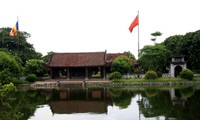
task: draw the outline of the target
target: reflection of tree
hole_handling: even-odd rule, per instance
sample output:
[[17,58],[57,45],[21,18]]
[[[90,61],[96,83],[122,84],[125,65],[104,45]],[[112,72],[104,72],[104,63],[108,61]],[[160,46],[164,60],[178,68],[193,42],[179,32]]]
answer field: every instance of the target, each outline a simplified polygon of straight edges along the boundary
[[181,95],[182,95],[187,98],[191,97],[194,93],[194,89],[191,87],[187,87],[180,90]]
[[[187,91],[186,89],[188,89],[189,92],[190,90],[190,94],[192,93],[193,95],[189,95],[191,96],[187,98],[187,100],[185,106],[174,106],[173,110],[174,110],[176,118],[178,119],[176,120],[196,120],[200,118],[199,110],[200,106],[199,100],[200,102],[200,98],[199,96],[200,92],[199,90],[194,92],[194,93],[191,92],[194,91],[190,88],[186,88],[185,90],[183,91]],[[182,89],[181,90],[180,89],[181,95],[183,90]]]
[[183,106],[180,104],[178,104],[172,105],[172,101],[171,101],[169,92],[167,91],[157,91],[157,95],[153,97],[147,97],[145,92],[142,93],[142,98],[140,102],[139,101],[139,106],[142,113],[145,117],[150,117],[165,116],[166,119],[171,118],[176,118],[176,120],[195,120],[199,118],[200,118],[199,110],[200,106],[200,103],[197,101],[200,101],[200,96],[199,98],[200,91],[194,91],[194,89],[190,87],[183,89],[177,89],[176,92],[180,92],[180,94],[185,96],[186,98],[187,96],[187,100],[184,106]]
[[2,86],[0,82],[0,111],[1,109],[0,114],[0,120],[6,120],[10,118],[17,120],[19,120],[21,118],[22,114],[19,112],[13,112],[12,110],[13,108],[12,103],[14,103],[16,99],[14,96],[15,92],[16,92],[16,88],[12,83],[3,85]]
[[[170,98],[169,93],[168,91],[160,91],[154,92],[157,90],[149,90],[147,91],[152,91],[148,93],[152,93],[151,96],[152,97],[146,97],[146,94],[143,94],[143,96],[139,105],[140,105],[140,108],[145,117],[154,117],[162,115],[167,116],[171,116],[171,114],[172,114],[170,110],[172,106]],[[155,97],[155,93],[157,93],[156,95]],[[153,94],[154,96],[153,98],[152,96]]]
[[19,112],[23,113],[23,120],[27,120],[30,116],[31,115],[34,113],[38,105],[43,104],[45,101],[45,96],[42,96],[39,91],[33,90],[30,90],[26,91],[20,91],[16,92],[15,96],[16,98],[16,100],[14,104],[13,105],[13,111],[21,111]]
[[117,89],[113,89],[112,91],[112,95],[113,101],[115,105],[120,107],[121,109],[126,108],[130,105],[131,101],[131,99],[134,95],[133,96],[133,92],[122,90]]
[[[7,88],[5,91],[7,91],[6,95],[4,98],[4,104],[2,101],[0,104],[0,110],[1,108],[0,115],[1,116],[0,120],[10,120],[7,118],[12,118],[12,120],[27,120],[35,111],[38,105],[44,103],[45,99],[45,97],[40,94],[35,90],[23,91],[18,91],[14,90],[15,86],[9,86],[9,92]],[[2,90],[0,86],[0,90],[2,93]],[[3,104],[5,105],[2,105]]]
[[146,88],[145,90],[145,94],[149,97],[153,97],[157,95],[157,90],[154,88]]

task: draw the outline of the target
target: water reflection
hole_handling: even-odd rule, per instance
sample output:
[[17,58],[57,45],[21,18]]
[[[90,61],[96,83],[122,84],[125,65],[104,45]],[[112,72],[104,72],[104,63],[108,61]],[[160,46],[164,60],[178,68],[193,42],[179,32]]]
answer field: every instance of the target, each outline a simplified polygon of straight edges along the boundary
[[176,89],[174,88],[109,88],[85,88],[87,89],[69,87],[71,88],[60,89],[36,90],[19,90],[15,96],[17,101],[13,105],[14,109],[23,113],[24,115],[24,120],[28,119],[31,120],[39,120],[46,119],[50,120],[71,119],[81,120],[85,119],[90,120],[103,120],[101,119],[108,120],[134,120],[145,120],[149,119],[156,120],[196,120],[200,117],[199,113],[200,103],[200,93],[199,89],[190,87]]
[[99,89],[75,89],[57,90],[53,90],[52,92],[52,96],[48,103],[53,114],[56,113],[61,114],[80,113],[85,113],[89,112],[94,113],[107,113],[107,106],[112,105],[111,98],[111,93],[106,88],[103,88]]

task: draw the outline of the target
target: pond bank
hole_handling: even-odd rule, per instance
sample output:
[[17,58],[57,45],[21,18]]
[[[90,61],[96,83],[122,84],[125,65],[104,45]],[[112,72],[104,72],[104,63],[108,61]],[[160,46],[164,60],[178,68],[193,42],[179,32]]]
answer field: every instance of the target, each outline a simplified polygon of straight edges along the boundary
[[104,87],[102,86],[109,87],[125,87],[144,86],[142,87],[148,86],[146,87],[151,86],[200,86],[200,81],[188,81],[186,82],[118,82],[102,83],[96,83],[90,84],[92,83],[87,83],[87,87],[100,87],[98,86]]
[[71,87],[75,86],[84,87],[133,87],[144,86],[142,87],[149,86],[200,86],[200,81],[191,81],[173,82],[112,82],[108,80],[74,80],[48,80],[44,81],[38,81],[34,83],[28,84],[24,84],[18,85],[16,86],[22,87],[39,88],[48,88]]

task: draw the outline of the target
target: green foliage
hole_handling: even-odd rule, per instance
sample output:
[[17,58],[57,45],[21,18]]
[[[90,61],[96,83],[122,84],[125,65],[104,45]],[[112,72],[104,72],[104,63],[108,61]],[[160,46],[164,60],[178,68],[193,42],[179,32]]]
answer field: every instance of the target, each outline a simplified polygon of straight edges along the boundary
[[0,71],[0,82],[2,85],[7,84],[8,84],[14,80],[14,78],[11,72],[7,69],[6,69],[2,71]]
[[154,71],[147,71],[145,74],[145,79],[149,80],[150,79],[156,79],[157,77],[157,73]]
[[135,55],[134,57],[134,53],[133,55],[130,51],[126,52],[129,54],[131,60],[136,60]]
[[151,87],[145,89],[145,94],[149,97],[155,97],[157,94],[158,92],[159,91],[154,88],[149,88]]
[[26,32],[24,32],[18,31],[17,36],[11,36],[9,35],[11,28],[1,28],[2,31],[0,33],[0,48],[3,48],[8,50],[11,54],[16,55],[16,54],[21,58],[23,65],[30,59],[40,59],[42,55],[41,53],[36,52],[32,44],[31,44],[26,41],[30,36],[30,34]]
[[132,68],[130,60],[125,56],[120,56],[117,58],[112,62],[111,69],[112,72],[120,72],[122,74],[128,73],[131,69]]
[[22,113],[18,111],[14,111],[13,108],[13,104],[16,100],[16,98],[14,96],[17,91],[16,87],[12,84],[14,83],[9,83],[11,84],[2,85],[0,84],[0,110],[1,108],[0,116],[1,116],[0,120],[9,120],[10,117],[13,120],[21,120],[23,116],[23,114]]
[[188,69],[185,69],[181,71],[180,76],[180,77],[184,79],[191,80],[193,79],[193,72],[192,71]]
[[123,109],[128,107],[131,103],[131,99],[133,96],[134,95],[130,92],[123,91],[118,89],[113,89],[111,93],[112,93],[112,95],[113,101],[116,106],[119,106],[119,108]]
[[161,32],[157,31],[153,33],[151,33],[151,35],[156,37],[157,36],[161,36],[163,34]]
[[43,56],[42,59],[44,62],[49,62],[50,59],[53,53],[53,51],[49,52],[48,51],[47,55]]
[[200,52],[200,45],[199,47],[200,41],[200,30],[199,30],[195,32],[191,32],[184,34],[186,35],[178,35],[172,36],[167,38],[163,43],[169,51],[170,51],[171,55],[185,55],[185,59],[187,60],[187,66],[189,69],[196,70],[200,70]]
[[110,80],[117,79],[121,79],[122,77],[121,73],[119,72],[114,72],[109,74],[109,78]]
[[156,71],[157,75],[159,78],[162,77],[162,72],[158,71],[157,72]]
[[37,80],[37,76],[34,74],[30,74],[26,77],[26,81],[31,82],[35,82]]
[[156,38],[154,38],[150,39],[156,43],[157,36],[161,36],[163,34],[161,32],[157,31],[153,33],[150,34]]
[[[17,57],[10,54],[11,53],[0,51],[0,72],[1,72],[3,73],[1,75],[9,74],[10,78],[11,76],[15,77],[19,77],[21,75],[22,71],[22,67],[20,63],[20,58]],[[1,71],[5,71],[3,72]]]
[[4,85],[0,85],[0,111],[1,109],[0,116],[0,120],[28,120],[34,113],[38,105],[44,104],[44,101],[46,101],[46,96],[40,94],[39,89],[38,91],[34,90],[21,90],[17,91],[16,87],[11,83],[11,84]]
[[42,60],[32,59],[28,61],[25,65],[25,73],[26,75],[30,74],[34,74],[38,77],[40,77],[44,76],[45,72],[44,66],[44,62]]
[[176,36],[171,36],[166,39],[163,43],[163,45],[165,45],[168,50],[169,50],[171,55],[180,55],[181,53],[181,47],[182,45],[180,44],[184,43],[181,41],[183,41],[183,37],[185,36],[182,35],[174,35]]
[[166,67],[168,60],[169,56],[169,52],[165,47],[165,46],[160,44],[156,44],[155,46],[148,45],[143,47],[141,51],[141,55],[139,59],[138,58],[138,62],[145,71],[149,70],[153,70],[155,71],[159,69],[161,69],[161,70]]
[[187,98],[192,97],[190,96],[194,95],[195,90],[191,87],[187,87],[180,90],[181,95]]

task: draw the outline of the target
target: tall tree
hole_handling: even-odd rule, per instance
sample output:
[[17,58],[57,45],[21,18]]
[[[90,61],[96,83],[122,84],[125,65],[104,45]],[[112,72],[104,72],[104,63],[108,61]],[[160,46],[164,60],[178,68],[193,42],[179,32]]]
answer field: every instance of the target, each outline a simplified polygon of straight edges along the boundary
[[49,52],[48,51],[47,55],[43,56],[42,58],[44,62],[49,62],[50,59],[53,53],[53,51]]
[[111,71],[114,72],[120,72],[121,74],[125,74],[129,72],[131,69],[132,68],[130,60],[129,61],[128,57],[122,55],[122,56],[117,57],[112,63],[111,67]]
[[30,34],[26,32],[18,31],[17,35],[15,36],[11,36],[9,35],[11,28],[1,28],[0,37],[0,48],[4,48],[8,50],[10,52],[15,55],[17,55],[22,59],[23,63],[24,64],[25,64],[27,60],[32,59],[40,59],[42,56],[42,54],[38,52],[36,52],[32,44],[28,43],[27,40],[30,36]]
[[22,71],[22,68],[20,58],[19,58],[16,56],[12,55],[8,52],[0,51],[0,83],[6,84],[12,81],[11,80],[11,79],[16,78],[17,78],[21,75]]
[[175,36],[171,36],[165,39],[165,40],[162,44],[166,46],[166,47],[171,53],[171,55],[180,55],[181,53],[181,49],[183,41],[183,37],[185,36],[182,35],[173,35]]
[[151,39],[154,43],[155,45],[157,37],[162,35],[162,33],[158,31],[155,32],[150,34],[155,37]]
[[141,56],[138,60],[138,64],[139,62],[146,72],[148,70],[152,70],[156,71],[158,70],[160,71],[164,69],[162,68],[165,68],[167,63],[167,59],[169,56],[169,51],[164,47],[166,46],[159,44],[154,45],[156,46],[148,45],[143,47],[141,51]]
[[42,77],[45,73],[44,65],[44,61],[43,60],[31,59],[30,60],[26,62],[25,66],[25,70],[24,70],[26,75],[30,74],[34,74],[38,77]]
[[168,37],[162,44],[166,46],[166,47],[171,53],[171,55],[185,55],[185,58],[187,62],[187,66],[189,69],[198,70],[200,73],[200,53],[199,55],[200,51],[200,30],[199,30],[195,32],[191,32],[184,34],[186,35],[177,35]]
[[181,54],[186,55],[185,57],[187,61],[188,67],[189,69],[193,69],[200,70],[200,45],[199,47],[200,43],[200,30],[199,30],[195,32],[191,32],[184,35],[186,36],[184,36],[181,48]]

